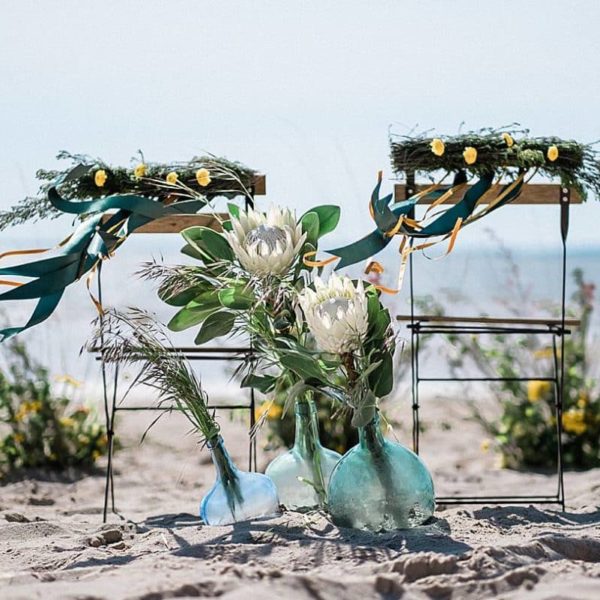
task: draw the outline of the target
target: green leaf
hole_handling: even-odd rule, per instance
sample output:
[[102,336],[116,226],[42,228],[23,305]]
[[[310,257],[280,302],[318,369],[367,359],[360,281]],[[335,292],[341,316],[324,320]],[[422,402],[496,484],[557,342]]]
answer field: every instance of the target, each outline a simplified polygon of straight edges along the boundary
[[393,364],[392,355],[386,351],[381,357],[381,363],[369,376],[369,385],[376,397],[381,398],[391,393],[394,384],[393,373]]
[[180,252],[185,255],[189,256],[195,259],[203,261],[205,256],[198,250],[190,244],[186,244],[181,248]]
[[203,306],[196,305],[192,302],[185,307],[178,311],[168,324],[168,328],[172,331],[179,332],[194,326],[204,321],[209,316],[216,311],[218,307],[212,307],[208,308]]
[[255,302],[255,297],[251,289],[247,286],[237,286],[220,290],[218,296],[220,303],[227,308],[238,310],[245,310],[253,306]]
[[266,394],[273,390],[278,378],[268,375],[260,376],[252,374],[248,374],[242,379],[241,386],[243,388],[253,388],[259,390],[261,393]]
[[233,328],[236,316],[235,313],[227,311],[219,311],[213,313],[207,317],[203,323],[199,332],[195,339],[196,345],[201,345],[216,338],[228,334]]
[[322,237],[328,233],[332,232],[338,226],[341,211],[339,206],[333,205],[320,205],[309,210],[308,213],[316,213],[319,220],[319,225],[318,238]]
[[180,307],[185,306],[205,291],[207,289],[202,286],[192,286],[187,289],[176,293],[171,293],[159,289],[158,294],[159,298],[168,305]]
[[309,355],[292,351],[284,354],[280,357],[280,363],[285,367],[293,372],[300,377],[305,380],[315,379],[323,383],[328,384],[329,382],[327,373],[322,370],[317,359]]
[[301,221],[302,228],[303,232],[307,234],[305,242],[311,244],[316,247],[318,242],[319,234],[319,216],[314,212],[307,212],[302,216]]
[[237,219],[239,219],[239,213],[240,211],[239,206],[233,203],[228,203],[227,206],[229,214],[233,217]]
[[205,256],[204,260],[208,260],[212,262],[219,260],[232,261],[234,258],[234,253],[225,237],[209,228],[201,226],[194,226],[184,230],[180,233],[188,243]]

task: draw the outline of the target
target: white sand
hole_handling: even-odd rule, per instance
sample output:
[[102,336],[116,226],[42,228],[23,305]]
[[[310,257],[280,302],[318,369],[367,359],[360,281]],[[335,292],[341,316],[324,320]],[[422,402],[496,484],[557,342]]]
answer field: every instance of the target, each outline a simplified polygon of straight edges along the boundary
[[[203,526],[196,517],[199,500],[210,484],[214,473],[206,452],[199,452],[192,438],[181,438],[185,425],[174,416],[160,424],[141,448],[137,443],[147,415],[126,416],[119,426],[126,446],[116,457],[116,501],[121,516],[111,515],[109,525],[101,526],[103,476],[87,477],[73,483],[26,480],[0,487],[0,599],[130,599],[158,600],[164,598],[284,599],[342,600],[357,598],[571,598],[600,599],[600,470],[566,474],[568,510],[538,506],[440,508],[433,523],[415,530],[378,535],[336,528],[323,515],[289,513],[272,520],[215,528]],[[443,491],[546,492],[555,485],[549,476],[497,470],[493,466],[493,457],[478,450],[481,434],[474,425],[456,421],[448,433],[432,425],[424,438],[425,454],[438,487]],[[240,425],[225,423],[226,444],[242,466],[247,462],[244,435]]]

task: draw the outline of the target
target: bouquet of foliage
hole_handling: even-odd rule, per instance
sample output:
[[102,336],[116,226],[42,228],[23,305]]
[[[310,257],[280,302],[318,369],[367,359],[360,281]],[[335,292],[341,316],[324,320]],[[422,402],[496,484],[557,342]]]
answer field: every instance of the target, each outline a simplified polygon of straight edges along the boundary
[[96,415],[85,404],[73,405],[66,392],[67,388],[81,385],[69,375],[60,378],[65,387],[60,395],[54,392],[47,369],[31,358],[24,344],[12,340],[4,351],[6,367],[0,370],[0,423],[9,430],[0,436],[0,478],[26,468],[48,468],[56,470],[63,470],[71,467],[89,469],[107,451],[107,438],[105,430],[97,421]]

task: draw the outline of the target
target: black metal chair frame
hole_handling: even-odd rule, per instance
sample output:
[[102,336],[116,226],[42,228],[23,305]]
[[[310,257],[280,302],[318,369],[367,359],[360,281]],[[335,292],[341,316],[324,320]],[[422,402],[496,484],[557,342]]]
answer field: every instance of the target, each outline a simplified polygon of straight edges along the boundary
[[[155,411],[163,413],[177,411],[177,407],[159,407],[155,405],[133,406],[122,405],[119,401],[118,383],[119,377],[119,365],[114,365],[112,382],[109,382],[107,365],[103,355],[103,344],[101,339],[100,347],[92,349],[101,365],[105,424],[107,435],[107,462],[105,474],[105,485],[103,511],[103,523],[107,521],[109,506],[112,513],[118,514],[115,507],[114,460],[116,415],[120,412]],[[251,340],[249,346],[232,347],[174,347],[172,351],[181,353],[188,361],[218,361],[233,362],[245,360],[253,352]],[[253,429],[256,423],[255,411],[256,401],[254,389],[250,388],[248,394],[248,404],[211,404],[208,408],[223,410],[249,410],[249,432]],[[257,449],[256,440],[252,435],[249,440],[249,454],[248,467],[250,471],[257,469]],[[97,280],[98,300],[103,305],[102,280],[102,263],[98,267]],[[245,208],[254,207],[255,191],[251,188],[249,197],[245,197]]]
[[[420,447],[420,405],[419,390],[421,382],[463,382],[474,381],[483,382],[544,380],[553,383],[555,401],[557,448],[556,494],[546,495],[530,495],[526,494],[478,496],[471,495],[441,496],[436,498],[438,503],[447,505],[466,504],[558,504],[565,510],[564,468],[563,461],[563,428],[562,419],[564,395],[564,361],[565,335],[571,334],[568,326],[577,324],[576,320],[566,320],[566,289],[567,243],[571,194],[569,188],[557,186],[559,195],[561,241],[562,245],[561,264],[561,311],[559,319],[522,319],[519,324],[511,323],[511,319],[459,318],[438,319],[415,314],[415,289],[413,255],[409,257],[409,272],[410,316],[397,318],[401,321],[408,321],[407,327],[410,331],[411,349],[412,399],[412,431],[413,449],[418,455]],[[532,377],[507,378],[499,377],[472,377],[468,378],[452,377],[423,377],[420,366],[420,340],[423,335],[447,334],[460,335],[481,335],[490,333],[509,335],[536,334],[552,336],[553,365],[553,376],[548,378]],[[416,190],[414,175],[407,178],[406,197],[410,197]]]

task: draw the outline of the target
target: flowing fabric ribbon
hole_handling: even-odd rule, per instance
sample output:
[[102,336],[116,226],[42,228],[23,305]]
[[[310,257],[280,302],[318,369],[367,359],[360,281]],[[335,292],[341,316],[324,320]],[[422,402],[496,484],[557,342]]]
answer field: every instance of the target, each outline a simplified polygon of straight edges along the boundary
[[[115,195],[89,201],[69,201],[60,196],[55,186],[48,191],[48,198],[54,207],[63,212],[87,217],[67,240],[58,247],[56,256],[0,269],[0,276],[12,276],[32,278],[29,282],[21,284],[4,281],[8,285],[15,284],[14,288],[0,295],[0,301],[38,299],[37,304],[28,322],[23,326],[0,329],[0,342],[46,320],[53,312],[59,303],[66,287],[77,281],[86,273],[92,275],[99,262],[109,257],[132,232],[143,225],[164,216],[183,214],[194,214],[207,204],[202,200],[188,200],[167,205],[139,195]],[[107,217],[106,211],[116,210]],[[5,252],[4,256],[14,254]]]
[[[425,198],[432,200],[429,210],[441,204],[464,187],[463,182],[451,187],[435,184],[403,201],[390,206],[393,197],[392,193],[380,199],[381,174],[372,193],[369,208],[377,229],[349,245],[326,251],[340,259],[336,267],[337,270],[368,259],[382,251],[390,242],[395,235],[404,236],[404,241],[408,238],[435,238],[450,239],[452,249],[459,229],[471,222],[515,199],[519,194],[523,185],[524,173],[520,173],[514,182],[501,186],[497,197],[489,203],[488,207],[474,215],[475,209],[487,193],[491,191],[494,177],[493,173],[481,175],[479,180],[467,190],[458,202],[425,224],[425,220],[417,221],[413,216],[415,205]],[[430,246],[437,242],[428,242],[415,246],[400,248],[403,257],[412,251]]]

